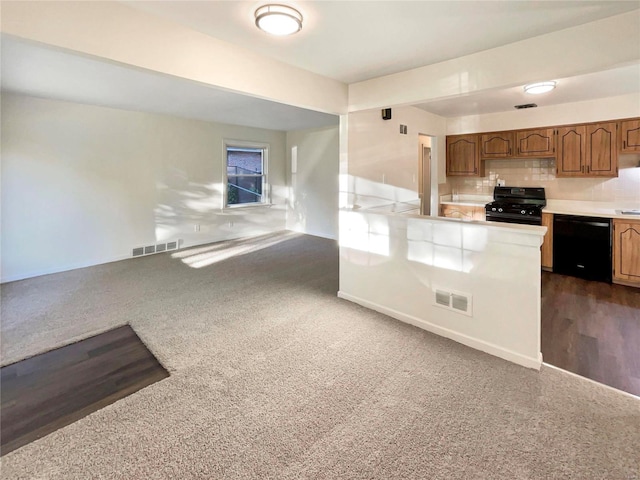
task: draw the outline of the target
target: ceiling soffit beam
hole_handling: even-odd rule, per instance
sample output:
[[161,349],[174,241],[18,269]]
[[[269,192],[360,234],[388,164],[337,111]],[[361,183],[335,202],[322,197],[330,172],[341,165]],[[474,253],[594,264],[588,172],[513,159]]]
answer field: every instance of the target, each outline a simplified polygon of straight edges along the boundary
[[115,2],[96,2],[2,1],[1,32],[17,37],[120,63],[192,80],[234,92],[298,107],[333,114],[345,114],[347,106],[347,84],[265,57],[166,20]]
[[640,9],[630,12],[525,40],[455,59],[349,85],[349,112],[395,105],[409,105],[501,88],[509,88],[537,81],[568,77],[640,62]]

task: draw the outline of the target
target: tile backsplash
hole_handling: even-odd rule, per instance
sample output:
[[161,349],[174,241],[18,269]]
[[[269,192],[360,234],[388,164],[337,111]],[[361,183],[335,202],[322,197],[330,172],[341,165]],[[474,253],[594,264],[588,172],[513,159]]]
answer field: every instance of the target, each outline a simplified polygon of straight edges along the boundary
[[492,195],[498,179],[505,180],[505,186],[538,187],[545,187],[546,198],[555,199],[598,201],[612,202],[616,201],[633,202],[640,202],[640,155],[622,155],[619,159],[619,178],[557,178],[555,174],[556,168],[555,159],[513,159],[485,160],[485,177],[447,177],[447,183],[452,192],[460,194],[469,194]]

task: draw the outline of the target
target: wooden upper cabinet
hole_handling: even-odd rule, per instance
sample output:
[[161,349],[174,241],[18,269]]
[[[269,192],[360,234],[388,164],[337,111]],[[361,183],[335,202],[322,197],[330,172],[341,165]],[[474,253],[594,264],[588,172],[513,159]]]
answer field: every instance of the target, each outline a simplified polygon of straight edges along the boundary
[[497,132],[493,133],[481,134],[481,158],[507,158],[515,156],[514,139],[514,132]]
[[551,157],[555,156],[555,129],[549,128],[547,129],[523,130],[515,132],[515,154],[519,157],[532,157],[536,158]]
[[619,151],[622,153],[640,153],[640,119],[634,120],[625,120],[619,122]]
[[614,177],[618,175],[618,153],[616,145],[616,122],[569,126],[558,128],[556,138],[557,162],[557,177]]
[[586,128],[583,124],[578,126],[560,127],[557,131],[556,141],[557,145],[557,166],[556,173],[557,177],[576,177],[584,175],[585,168],[584,164],[585,154],[585,140]]
[[618,151],[616,142],[617,140],[617,122],[604,123],[590,124],[586,125],[586,144],[585,175],[590,176],[616,177],[618,174]]
[[618,177],[618,153],[640,153],[640,118],[623,120],[545,128],[447,136],[447,176],[483,176],[483,160],[509,158],[556,158],[556,177]]
[[446,147],[447,151],[446,162],[446,172],[447,176],[476,176],[480,175],[479,142],[479,135],[475,134],[469,134],[467,135],[455,135],[446,137]]
[[620,281],[623,283],[640,285],[640,222],[632,220],[614,219],[613,223],[614,227],[614,235],[613,244],[614,248],[613,255],[614,264],[613,281]]

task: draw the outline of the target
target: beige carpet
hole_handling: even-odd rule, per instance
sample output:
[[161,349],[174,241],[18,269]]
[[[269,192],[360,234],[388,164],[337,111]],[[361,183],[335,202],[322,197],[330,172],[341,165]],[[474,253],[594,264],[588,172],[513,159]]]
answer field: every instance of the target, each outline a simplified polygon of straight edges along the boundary
[[181,252],[183,259],[162,254],[7,284],[2,287],[2,360],[5,364],[124,323],[129,323],[171,373],[170,377],[2,458],[2,479],[192,479],[301,479],[640,479],[640,401],[546,367],[540,374],[470,349],[337,298],[338,252],[334,241],[285,233],[246,241],[228,242]]

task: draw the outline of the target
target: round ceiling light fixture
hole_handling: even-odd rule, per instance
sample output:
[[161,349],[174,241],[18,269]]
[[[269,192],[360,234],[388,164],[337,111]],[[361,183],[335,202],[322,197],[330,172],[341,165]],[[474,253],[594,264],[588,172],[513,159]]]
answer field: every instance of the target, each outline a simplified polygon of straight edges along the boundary
[[546,93],[552,90],[556,87],[556,81],[547,81],[525,85],[524,88],[525,93],[534,94],[539,94]]
[[300,12],[289,6],[276,4],[270,4],[259,7],[255,12],[255,23],[257,27],[269,34],[280,36],[290,35],[301,30],[303,17]]

